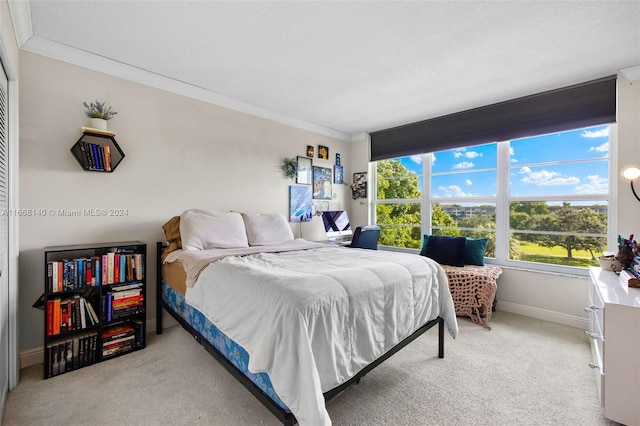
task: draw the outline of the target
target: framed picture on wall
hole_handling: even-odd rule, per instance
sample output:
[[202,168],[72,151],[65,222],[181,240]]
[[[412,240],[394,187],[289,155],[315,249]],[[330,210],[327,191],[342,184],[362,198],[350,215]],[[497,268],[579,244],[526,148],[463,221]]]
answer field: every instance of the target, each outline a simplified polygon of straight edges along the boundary
[[313,182],[312,158],[297,156],[297,166],[296,183],[300,184],[311,185]]
[[319,145],[318,146],[318,158],[327,160],[329,157],[329,148],[325,146]]
[[312,187],[308,185],[302,186],[297,186],[291,185],[289,195],[290,201],[290,222],[304,222],[309,221],[313,218],[312,205]]
[[338,164],[337,163],[334,167],[334,184],[343,184],[344,182],[343,170],[343,166]]
[[331,168],[313,166],[313,199],[321,199],[332,200],[332,172]]
[[352,196],[353,199],[363,198],[367,198],[367,173],[365,172],[353,173]]
[[314,156],[314,146],[307,146],[307,157],[313,158]]

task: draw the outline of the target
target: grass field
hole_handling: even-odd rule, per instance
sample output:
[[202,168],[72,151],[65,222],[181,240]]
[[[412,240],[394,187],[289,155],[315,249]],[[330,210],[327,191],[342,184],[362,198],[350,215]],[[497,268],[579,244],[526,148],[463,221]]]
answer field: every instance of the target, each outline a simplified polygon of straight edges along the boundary
[[[520,242],[520,260],[527,261],[563,265],[581,267],[598,266],[597,258],[592,260],[591,255],[588,251],[578,250],[573,250],[573,259],[568,259],[566,250],[561,247],[556,247],[550,248],[527,242]],[[601,256],[603,253],[594,253],[596,257]]]

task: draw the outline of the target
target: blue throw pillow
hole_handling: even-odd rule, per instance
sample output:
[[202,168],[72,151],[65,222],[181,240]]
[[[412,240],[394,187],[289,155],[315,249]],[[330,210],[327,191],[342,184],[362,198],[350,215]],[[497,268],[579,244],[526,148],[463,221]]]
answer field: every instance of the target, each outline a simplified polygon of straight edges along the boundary
[[426,256],[426,249],[429,237],[429,235],[423,235],[423,241],[420,253],[421,256]]
[[428,238],[424,252],[426,257],[428,257],[440,264],[463,267],[464,265],[464,261],[466,241],[466,237],[457,237],[447,236],[431,235]]
[[467,236],[466,241],[464,263],[473,265],[484,266],[484,256],[488,242],[488,238],[468,238]]
[[[471,238],[467,237],[466,240],[464,256],[464,264],[483,266],[485,265],[484,258],[488,242],[488,238]],[[430,235],[423,235],[423,240],[421,248],[420,255],[427,256],[427,246]]]

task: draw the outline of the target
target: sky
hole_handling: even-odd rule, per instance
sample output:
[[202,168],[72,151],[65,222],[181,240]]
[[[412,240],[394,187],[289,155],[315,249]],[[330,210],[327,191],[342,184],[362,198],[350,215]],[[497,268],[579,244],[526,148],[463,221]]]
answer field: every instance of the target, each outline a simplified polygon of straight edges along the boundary
[[[605,125],[511,141],[510,148],[510,190],[512,196],[583,194],[600,194],[608,192],[609,125]],[[496,189],[497,143],[437,152],[432,166],[433,184],[432,192],[435,197],[442,197],[495,196]],[[401,162],[409,170],[422,176],[422,155],[402,158]],[[551,164],[555,162],[569,160],[573,162],[562,164]]]

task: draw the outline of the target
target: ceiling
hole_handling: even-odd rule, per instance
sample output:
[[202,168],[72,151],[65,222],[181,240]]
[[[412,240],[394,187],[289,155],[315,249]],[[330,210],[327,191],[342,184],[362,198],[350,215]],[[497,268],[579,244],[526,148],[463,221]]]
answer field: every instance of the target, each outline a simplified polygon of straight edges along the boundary
[[30,1],[10,1],[12,18],[22,49],[310,130],[345,140],[355,140],[366,132],[383,129],[611,75],[629,68],[636,74],[640,68],[640,1],[416,1],[412,2],[272,1]]

